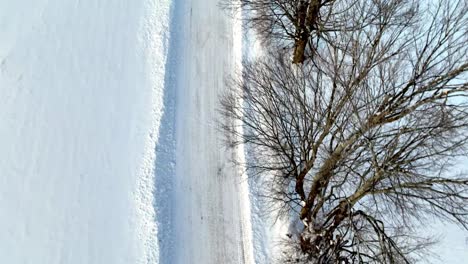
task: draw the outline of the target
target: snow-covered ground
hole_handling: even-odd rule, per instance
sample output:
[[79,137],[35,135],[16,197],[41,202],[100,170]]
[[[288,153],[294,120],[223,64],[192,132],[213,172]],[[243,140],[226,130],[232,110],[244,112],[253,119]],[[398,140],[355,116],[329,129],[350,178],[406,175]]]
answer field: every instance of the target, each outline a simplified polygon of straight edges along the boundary
[[223,143],[223,136],[219,128],[221,121],[218,116],[219,98],[225,87],[225,78],[240,64],[242,38],[240,26],[231,19],[227,12],[221,12],[218,0],[203,0],[175,1],[171,26],[172,34],[167,71],[169,76],[166,88],[165,117],[160,136],[161,141],[156,156],[157,163],[156,188],[163,187],[165,191],[157,191],[156,207],[159,226],[159,239],[161,247],[161,263],[252,263],[252,250],[249,233],[248,196],[247,190],[239,175],[239,168],[234,168],[231,162],[239,153],[226,149]]
[[2,263],[242,263],[252,263],[252,251],[247,187],[229,161],[243,153],[228,151],[223,147],[216,112],[219,94],[224,90],[224,77],[237,67],[241,57],[240,29],[218,6],[218,1],[95,0],[43,0],[0,1],[0,114],[0,223],[2,230],[0,240],[0,259]]
[[[228,150],[223,146],[217,111],[219,95],[225,90],[224,79],[239,66],[243,55],[247,56],[252,47],[248,40],[242,44],[240,21],[232,19],[227,12],[220,9],[218,0],[2,0],[0,5],[0,203],[0,263],[67,264],[143,263],[148,264],[270,263],[277,237],[285,234],[281,226],[273,226],[271,218],[262,216],[264,209],[254,195],[262,182],[244,179],[240,168],[234,168],[230,160],[244,158],[242,148],[237,151]],[[458,246],[463,235],[454,229],[459,255],[451,253],[452,246],[443,246],[442,257],[461,259],[463,248]]]
[[440,238],[440,243],[434,247],[434,251],[438,256],[432,257],[431,262],[434,263],[460,264],[464,264],[468,263],[468,231],[464,230],[457,226],[453,224],[445,224],[439,223],[429,227],[427,231]]
[[50,264],[157,263],[158,251],[153,203],[153,187],[154,134],[161,116],[165,53],[165,44],[170,2],[157,0],[34,0],[2,0],[0,4],[0,144],[0,263],[19,263]]

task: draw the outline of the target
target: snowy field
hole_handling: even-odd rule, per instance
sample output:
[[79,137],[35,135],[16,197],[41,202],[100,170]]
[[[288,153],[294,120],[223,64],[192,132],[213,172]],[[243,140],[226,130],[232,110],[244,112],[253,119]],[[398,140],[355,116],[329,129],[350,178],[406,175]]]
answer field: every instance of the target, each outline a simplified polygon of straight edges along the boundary
[[0,263],[22,263],[46,264],[63,263],[114,263],[157,263],[158,251],[154,218],[152,161],[154,154],[154,131],[161,116],[164,71],[165,53],[164,40],[168,25],[169,5],[168,1],[124,0],[34,0],[2,0],[0,4],[0,30],[2,37],[0,44],[0,224],[2,228],[0,239]]
[[[254,196],[255,190],[262,187],[260,182],[243,179],[240,170],[229,161],[243,159],[243,151],[226,150],[219,127],[217,111],[219,97],[225,89],[224,81],[228,74],[241,67],[241,60],[250,50],[249,40],[244,40],[239,22],[218,8],[218,0],[0,0],[0,184],[0,263],[19,264],[126,264],[131,263],[152,264],[269,263],[276,235],[285,232],[260,216],[263,209]],[[449,239],[442,246],[441,257],[450,261],[445,263],[466,264],[468,246],[465,242],[466,234],[450,227]]]

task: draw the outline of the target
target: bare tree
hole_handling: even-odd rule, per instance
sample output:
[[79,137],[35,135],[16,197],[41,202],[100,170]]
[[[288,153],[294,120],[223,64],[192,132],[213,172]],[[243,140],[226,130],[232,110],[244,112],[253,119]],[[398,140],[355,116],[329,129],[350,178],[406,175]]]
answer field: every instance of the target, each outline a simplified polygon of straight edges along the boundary
[[[246,17],[247,25],[256,29],[260,36],[266,41],[283,48],[293,46],[293,63],[303,63],[307,58],[311,58],[316,52],[316,48],[323,42],[325,43],[334,41],[332,32],[339,31],[343,31],[362,30],[370,26],[380,23],[381,7],[386,5],[386,1],[381,0],[377,1],[359,0],[224,0],[224,6],[227,7],[246,10],[249,15]],[[389,23],[399,23],[400,17],[395,15]],[[399,6],[403,7],[405,3],[411,5],[413,1],[399,1]],[[408,8],[404,8],[402,14]]]
[[252,151],[252,159],[247,165],[251,176],[268,178],[272,184],[266,187],[272,199],[282,206],[282,212],[295,216],[302,226],[291,238],[297,245],[297,252],[287,261],[318,263],[414,263],[414,251],[423,249],[427,242],[425,238],[414,235],[414,224],[434,217],[455,222],[468,229],[468,177],[454,168],[454,163],[465,154],[468,133],[467,70],[468,3],[464,0],[442,1],[424,6],[415,1],[403,0],[355,1],[363,6],[371,6],[378,23],[367,23],[357,7],[351,14],[349,24],[356,26],[366,24],[358,30],[335,30],[327,33],[327,41],[317,45],[313,62],[300,65],[290,65],[288,55],[275,50],[257,61],[246,64],[240,76],[232,79],[230,92],[222,100],[222,112],[225,117],[237,120],[243,131],[232,125],[223,127],[231,138],[238,139],[232,144],[246,144]]

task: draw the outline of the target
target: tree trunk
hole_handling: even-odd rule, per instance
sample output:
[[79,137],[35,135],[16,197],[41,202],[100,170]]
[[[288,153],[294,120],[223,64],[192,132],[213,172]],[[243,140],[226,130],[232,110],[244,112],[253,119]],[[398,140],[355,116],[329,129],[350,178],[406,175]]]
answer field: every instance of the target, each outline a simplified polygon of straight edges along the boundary
[[317,28],[316,26],[319,15],[320,8],[321,4],[321,0],[310,0],[310,2],[306,2],[304,1],[300,4],[298,13],[297,14],[297,21],[296,28],[297,38],[295,42],[294,48],[293,59],[293,64],[301,64],[305,62],[306,56],[305,52],[309,39],[311,35],[311,31]]
[[302,64],[305,60],[305,51],[307,44],[308,39],[301,39],[303,38],[296,40],[294,48],[293,59],[293,64]]

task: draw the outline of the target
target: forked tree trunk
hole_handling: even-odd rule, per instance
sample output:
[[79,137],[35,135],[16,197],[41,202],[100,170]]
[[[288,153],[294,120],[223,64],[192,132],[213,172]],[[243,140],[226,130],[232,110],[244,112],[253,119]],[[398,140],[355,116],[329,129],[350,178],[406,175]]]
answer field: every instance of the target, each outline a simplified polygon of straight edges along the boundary
[[311,35],[311,31],[317,28],[316,26],[319,14],[321,2],[320,0],[311,0],[308,2],[303,1],[299,7],[297,15],[296,32],[298,36],[295,41],[293,56],[293,64],[302,64],[306,59],[306,50],[309,39]]

